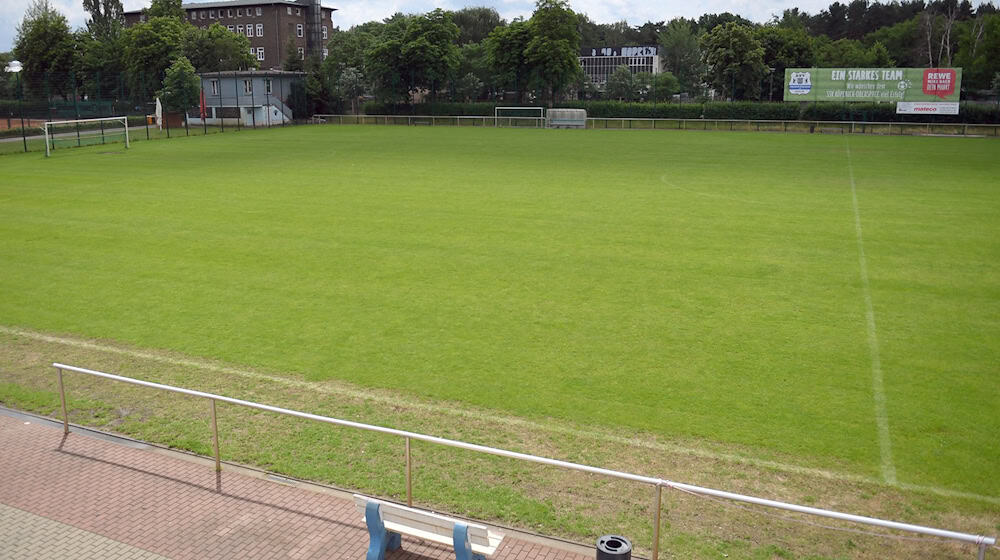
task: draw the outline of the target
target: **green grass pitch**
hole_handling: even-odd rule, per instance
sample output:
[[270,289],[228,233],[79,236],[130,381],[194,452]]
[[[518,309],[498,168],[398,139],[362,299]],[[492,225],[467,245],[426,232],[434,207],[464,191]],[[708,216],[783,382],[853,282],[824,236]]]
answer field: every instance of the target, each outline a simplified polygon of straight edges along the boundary
[[[142,143],[122,154],[100,147],[0,158],[0,325],[113,340],[325,379],[333,378],[542,419],[547,417],[753,450],[761,456],[793,456],[802,465],[880,477],[887,462],[880,437],[875,371],[882,373],[890,461],[901,483],[1000,497],[1000,181],[1000,144],[995,140],[646,131],[593,131],[313,126]],[[869,282],[864,284],[858,250],[863,247]],[[874,332],[869,327],[866,294],[873,308]]]

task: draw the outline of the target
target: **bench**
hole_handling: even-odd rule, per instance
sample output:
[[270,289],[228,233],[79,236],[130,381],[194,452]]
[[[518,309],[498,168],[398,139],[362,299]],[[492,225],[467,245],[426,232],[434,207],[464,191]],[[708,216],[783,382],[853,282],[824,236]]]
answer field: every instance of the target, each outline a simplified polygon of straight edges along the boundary
[[370,545],[365,560],[384,560],[386,551],[400,549],[402,534],[423,540],[454,547],[457,560],[484,560],[485,555],[493,555],[505,535],[491,531],[487,527],[429,512],[355,494],[353,498],[358,511],[363,514],[370,536]]

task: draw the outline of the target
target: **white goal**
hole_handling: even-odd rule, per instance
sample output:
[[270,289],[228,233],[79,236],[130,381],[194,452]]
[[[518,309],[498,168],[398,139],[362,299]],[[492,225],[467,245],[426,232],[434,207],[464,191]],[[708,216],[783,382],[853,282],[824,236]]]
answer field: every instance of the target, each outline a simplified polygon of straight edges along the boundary
[[494,122],[496,127],[530,127],[543,128],[545,125],[545,107],[495,107],[494,114]]
[[59,147],[78,147],[86,145],[108,144],[123,142],[126,149],[130,147],[127,116],[44,122],[44,128],[46,147],[46,157],[50,156],[52,151]]

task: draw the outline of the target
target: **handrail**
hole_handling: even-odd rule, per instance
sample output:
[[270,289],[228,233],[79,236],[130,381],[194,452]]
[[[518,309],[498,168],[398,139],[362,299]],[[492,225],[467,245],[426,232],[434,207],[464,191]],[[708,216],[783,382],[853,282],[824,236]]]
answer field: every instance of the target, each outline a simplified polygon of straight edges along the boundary
[[[788,124],[821,126],[826,125],[840,127],[850,125],[852,134],[868,134],[868,127],[888,127],[890,135],[894,127],[901,131],[923,128],[929,132],[935,128],[962,128],[961,136],[977,130],[988,136],[1000,136],[1000,124],[932,122],[842,121],[807,119],[741,119],[702,117],[680,118],[632,117],[588,117],[589,128],[597,128],[594,123],[599,122],[676,122],[682,126],[688,123],[741,123],[763,125]],[[412,124],[414,119],[437,119],[443,123],[449,120],[462,121],[479,121],[485,124],[491,120],[495,126],[499,119],[545,121],[547,117],[507,117],[463,115],[372,115],[316,114],[312,116],[329,120],[336,119],[339,124],[364,124],[368,121],[373,124],[390,124],[399,119],[407,119],[407,124]]]
[[137,385],[209,399],[212,405],[213,441],[217,471],[222,469],[219,460],[218,437],[215,422],[215,402],[218,401],[305,419],[402,437],[406,439],[406,480],[408,504],[412,505],[409,445],[411,439],[542,464],[654,485],[657,506],[654,513],[653,538],[653,560],[658,559],[659,533],[660,491],[663,487],[730,500],[812,515],[960,541],[977,545],[979,559],[984,558],[986,547],[996,545],[996,538],[886,520],[760,498],[646,476],[543,457],[418,433],[323,416],[224,396],[116,375],[56,362],[51,365],[57,369],[65,433],[69,433],[69,427],[62,373],[65,370]]

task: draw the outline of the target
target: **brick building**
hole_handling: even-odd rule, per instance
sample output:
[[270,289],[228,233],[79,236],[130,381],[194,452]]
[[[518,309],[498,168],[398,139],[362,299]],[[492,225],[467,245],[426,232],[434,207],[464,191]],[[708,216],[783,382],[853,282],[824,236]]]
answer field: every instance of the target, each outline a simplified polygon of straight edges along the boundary
[[[182,3],[188,23],[205,29],[216,22],[233,32],[247,36],[251,44],[250,52],[258,61],[262,69],[280,69],[285,58],[289,37],[293,38],[300,58],[314,54],[325,58],[327,54],[326,43],[333,29],[332,15],[335,8],[322,6],[319,0],[226,0],[228,1]],[[144,21],[145,17],[141,10],[124,12],[125,24],[129,26]]]

